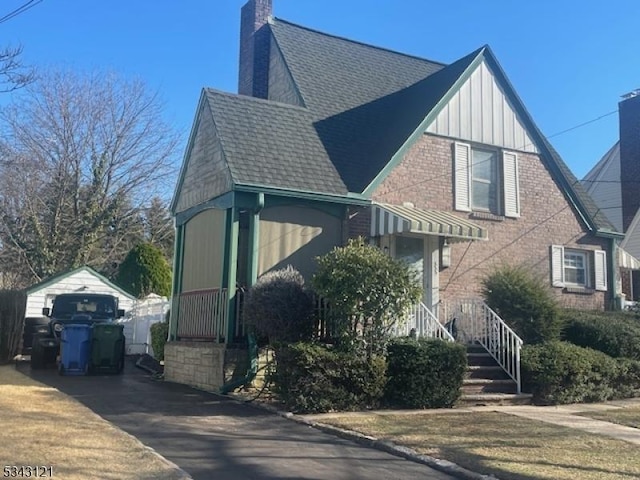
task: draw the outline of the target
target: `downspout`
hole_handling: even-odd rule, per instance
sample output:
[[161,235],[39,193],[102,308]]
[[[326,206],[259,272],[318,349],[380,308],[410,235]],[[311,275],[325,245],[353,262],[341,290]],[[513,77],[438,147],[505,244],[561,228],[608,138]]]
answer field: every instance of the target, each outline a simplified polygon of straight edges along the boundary
[[254,335],[251,333],[247,335],[248,339],[248,352],[249,366],[246,375],[242,377],[222,385],[218,391],[222,394],[227,394],[238,387],[243,386],[251,382],[256,377],[258,365],[258,351],[256,339]]
[[618,280],[618,246],[616,238],[611,238],[611,252],[608,269],[610,272],[609,277],[611,288],[611,303],[612,309],[617,311],[622,310],[622,298],[617,290],[618,286],[617,278]]

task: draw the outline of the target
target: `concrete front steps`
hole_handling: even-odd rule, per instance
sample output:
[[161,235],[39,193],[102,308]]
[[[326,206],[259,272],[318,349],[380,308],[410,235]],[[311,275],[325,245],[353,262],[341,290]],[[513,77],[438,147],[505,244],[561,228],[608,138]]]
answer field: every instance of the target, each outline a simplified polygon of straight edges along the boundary
[[531,394],[517,394],[517,386],[515,381],[508,376],[505,372],[482,346],[477,344],[467,346],[468,371],[462,385],[462,394],[456,405],[460,407],[468,406],[511,405],[524,405],[531,404]]

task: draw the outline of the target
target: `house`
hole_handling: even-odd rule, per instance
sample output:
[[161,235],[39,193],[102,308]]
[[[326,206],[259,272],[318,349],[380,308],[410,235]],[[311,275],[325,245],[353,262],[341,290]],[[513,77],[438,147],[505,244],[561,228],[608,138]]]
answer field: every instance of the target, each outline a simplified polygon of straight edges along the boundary
[[202,91],[171,208],[176,221],[177,233],[170,335],[165,354],[165,378],[212,389],[225,382],[224,368],[230,345],[244,333],[237,314],[237,286],[251,286],[262,273],[292,264],[309,279],[315,267],[314,258],[354,237],[364,236],[394,257],[408,260],[422,276],[424,292],[420,316],[441,326],[468,297],[479,296],[482,278],[499,264],[517,262],[544,276],[563,305],[602,310],[619,303],[614,249],[621,238],[534,123],[490,48],[486,45],[448,65],[327,34],[273,17],[271,0],[249,0],[241,12],[239,95],[206,88]]
[[27,289],[26,317],[42,317],[42,308],[52,308],[54,299],[59,293],[87,292],[114,295],[118,298],[119,308],[129,312],[132,308],[136,298],[113,283],[88,266],[83,266],[51,277]]
[[640,89],[624,96],[619,105],[619,140],[602,158],[585,177],[582,181],[585,188],[616,229],[625,234],[618,253],[621,272],[622,291],[628,300],[640,301],[640,237]]

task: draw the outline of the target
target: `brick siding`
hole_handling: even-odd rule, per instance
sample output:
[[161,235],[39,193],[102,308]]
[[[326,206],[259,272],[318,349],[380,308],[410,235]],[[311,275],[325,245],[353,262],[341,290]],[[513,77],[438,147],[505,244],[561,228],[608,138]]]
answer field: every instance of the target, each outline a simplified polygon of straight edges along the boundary
[[[373,200],[395,204],[411,202],[418,208],[444,210],[469,220],[487,229],[489,241],[461,242],[453,243],[451,249],[451,266],[440,273],[440,292],[443,301],[479,295],[481,288],[481,279],[501,264],[521,264],[538,274],[550,285],[550,245],[555,244],[591,250],[606,249],[606,240],[596,238],[589,234],[570,206],[562,192],[538,156],[528,153],[518,153],[521,203],[521,217],[516,219],[498,217],[489,221],[465,212],[453,212],[453,139],[424,134],[406,154],[401,162],[374,192]],[[588,309],[604,309],[606,292],[568,293],[563,289],[552,288],[563,305]]]
[[266,26],[268,18],[272,13],[272,0],[250,0],[241,8],[241,19],[238,94],[267,98],[270,39],[269,32]]

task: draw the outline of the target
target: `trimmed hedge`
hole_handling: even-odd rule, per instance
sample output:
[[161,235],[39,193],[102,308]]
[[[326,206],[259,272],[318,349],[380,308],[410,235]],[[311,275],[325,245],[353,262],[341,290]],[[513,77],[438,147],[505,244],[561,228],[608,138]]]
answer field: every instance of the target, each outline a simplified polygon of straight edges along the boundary
[[616,358],[623,357],[640,360],[640,322],[633,314],[615,313],[603,313],[571,311],[567,311],[563,313],[566,320],[566,326],[563,333],[563,339],[577,345],[594,349]]
[[257,281],[248,291],[243,304],[243,316],[247,325],[255,328],[255,333],[261,337],[267,337],[270,343],[308,341],[312,339],[314,326],[313,311],[313,305],[311,293],[305,286],[304,277],[290,265],[283,269],[268,272],[259,277]]
[[522,361],[521,366],[523,389],[533,394],[533,402],[539,404],[561,404],[604,401],[612,399],[633,397],[640,395],[640,362],[627,359],[617,360],[601,352],[589,348],[585,348],[566,342],[554,341],[536,345],[525,345],[522,350]]
[[387,356],[388,366],[387,370],[388,380],[385,390],[385,403],[391,407],[408,408],[434,408],[451,407],[459,397],[467,364],[466,350],[463,345],[439,340],[413,339],[396,339],[388,345]]
[[276,352],[276,368],[271,378],[274,383],[276,393],[291,411],[302,413],[321,413],[333,411],[343,411],[358,410],[377,407],[383,395],[386,378],[386,361],[383,357],[373,356],[369,359],[358,357],[349,352],[339,351],[324,345],[313,343],[298,342],[294,344],[280,347]]
[[164,350],[166,342],[168,337],[169,329],[169,325],[168,321],[164,321],[153,324],[150,328],[152,349],[153,349],[154,357],[156,360],[160,361],[164,360]]

